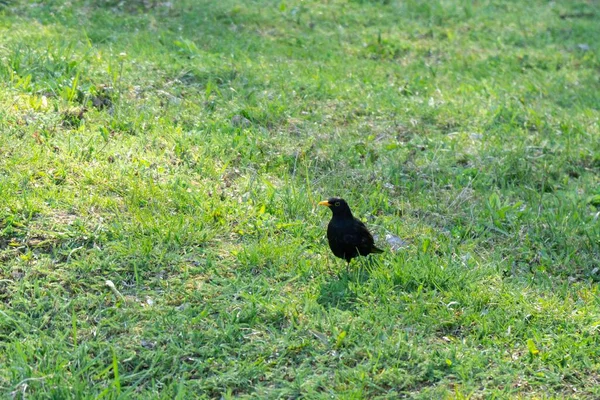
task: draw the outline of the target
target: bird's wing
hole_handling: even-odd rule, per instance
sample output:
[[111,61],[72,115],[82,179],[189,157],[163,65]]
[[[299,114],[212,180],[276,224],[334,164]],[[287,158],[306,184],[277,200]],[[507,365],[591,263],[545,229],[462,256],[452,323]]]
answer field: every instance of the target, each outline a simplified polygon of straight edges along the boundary
[[344,242],[349,244],[353,246],[357,246],[372,245],[374,241],[372,236],[364,224],[359,220],[355,218],[355,223],[352,228],[351,231],[344,234],[343,237]]

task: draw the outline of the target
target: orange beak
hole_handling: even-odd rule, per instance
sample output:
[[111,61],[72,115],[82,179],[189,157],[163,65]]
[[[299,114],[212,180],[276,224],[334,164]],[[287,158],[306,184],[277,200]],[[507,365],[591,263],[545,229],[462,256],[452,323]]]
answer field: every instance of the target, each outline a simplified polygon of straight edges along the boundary
[[319,202],[318,205],[329,207],[331,207],[331,204],[326,200]]

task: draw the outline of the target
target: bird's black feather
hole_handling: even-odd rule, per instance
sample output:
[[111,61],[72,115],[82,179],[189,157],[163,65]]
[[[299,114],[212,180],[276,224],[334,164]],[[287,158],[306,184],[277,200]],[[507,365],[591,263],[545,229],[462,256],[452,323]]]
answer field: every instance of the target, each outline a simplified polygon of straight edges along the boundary
[[345,260],[349,263],[351,259],[360,255],[366,256],[372,253],[380,253],[383,251],[374,245],[374,240],[364,223],[354,217],[348,205],[343,199],[337,198],[331,198],[320,204],[327,205],[332,211],[333,215],[328,225],[327,232],[328,243],[334,255]]

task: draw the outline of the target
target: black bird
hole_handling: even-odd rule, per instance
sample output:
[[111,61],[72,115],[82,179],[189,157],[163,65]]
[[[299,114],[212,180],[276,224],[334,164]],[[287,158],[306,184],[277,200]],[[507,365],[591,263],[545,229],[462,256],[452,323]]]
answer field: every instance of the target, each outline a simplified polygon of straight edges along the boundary
[[334,255],[347,261],[347,267],[349,266],[351,259],[359,255],[366,256],[372,253],[381,253],[384,251],[374,246],[374,240],[367,228],[361,221],[354,217],[346,201],[340,198],[333,197],[318,203],[331,209],[333,215],[328,225],[327,232],[328,243]]

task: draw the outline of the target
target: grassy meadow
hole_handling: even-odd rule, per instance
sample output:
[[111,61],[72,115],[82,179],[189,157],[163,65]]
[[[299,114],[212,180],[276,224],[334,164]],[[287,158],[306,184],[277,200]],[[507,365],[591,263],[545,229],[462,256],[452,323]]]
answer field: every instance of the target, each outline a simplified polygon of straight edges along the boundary
[[[416,398],[421,399],[600,398],[600,3],[590,0],[381,0],[219,0],[70,0],[0,0],[0,397],[20,399],[231,398]],[[365,221],[386,253],[353,262],[350,271],[328,249],[324,231],[332,213],[316,203],[333,195],[345,198],[359,218]]]

